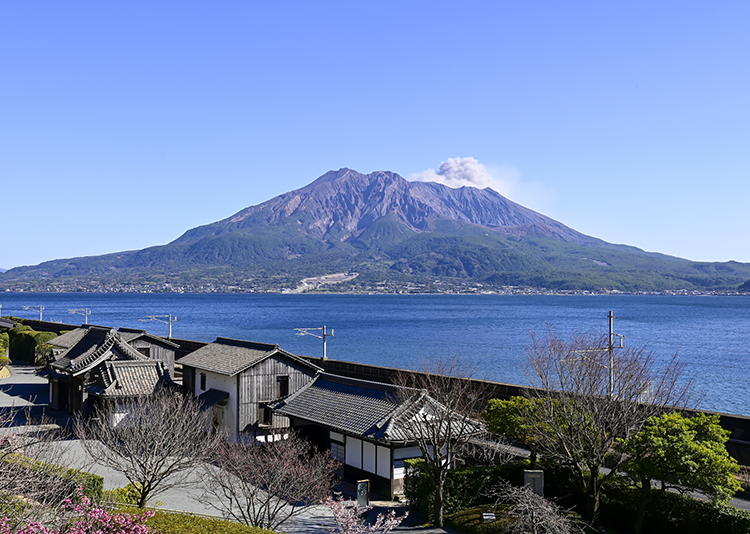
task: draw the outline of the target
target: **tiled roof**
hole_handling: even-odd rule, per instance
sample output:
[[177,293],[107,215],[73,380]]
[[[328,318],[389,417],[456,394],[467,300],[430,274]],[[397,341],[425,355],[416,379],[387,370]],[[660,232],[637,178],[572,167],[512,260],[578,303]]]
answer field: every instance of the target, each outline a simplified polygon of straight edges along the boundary
[[209,389],[209,390],[199,395],[196,399],[202,404],[203,408],[207,408],[213,406],[217,404],[224,405],[229,397],[229,393],[220,390],[214,389]]
[[347,433],[375,439],[394,440],[405,440],[405,435],[399,429],[400,425],[394,422],[394,417],[403,410],[403,404],[414,396],[419,397],[422,392],[387,384],[372,382],[323,373],[319,373],[314,380],[290,396],[275,403],[271,407],[278,413],[312,422]]
[[117,350],[120,357],[129,360],[142,360],[147,359],[126,343],[115,329],[105,327],[93,326],[85,329],[85,333],[77,343],[57,356],[54,362],[49,363],[53,370],[75,375],[81,374],[107,359],[111,358],[113,349]]
[[101,376],[102,382],[89,388],[89,392],[104,397],[129,397],[153,394],[160,384],[169,381],[168,374],[165,373],[163,362],[156,360],[134,361],[121,361],[105,361]]
[[0,317],[0,328],[5,329],[10,329],[16,326],[16,322],[9,319],[4,318]]
[[319,370],[320,368],[301,358],[281,350],[278,345],[237,340],[219,337],[214,341],[179,359],[177,363],[198,369],[228,376],[233,376],[241,372],[273,354],[279,353],[308,368]]
[[92,327],[87,325],[85,325],[60,335],[50,340],[48,343],[56,347],[68,349],[72,347],[80,341]]
[[[305,420],[335,430],[369,439],[389,441],[413,441],[421,425],[430,434],[436,429],[429,424],[423,426],[419,420],[430,419],[432,413],[443,412],[446,408],[427,395],[426,391],[344,377],[320,372],[315,379],[288,397],[270,404],[271,408],[278,414]],[[453,434],[475,433],[481,429],[480,424],[459,416],[445,418],[451,425]]]
[[172,348],[178,348],[179,345],[169,340],[149,333],[141,329],[137,329],[121,327],[118,331],[124,340],[129,343],[135,339],[146,338],[150,341],[156,344],[160,344]]

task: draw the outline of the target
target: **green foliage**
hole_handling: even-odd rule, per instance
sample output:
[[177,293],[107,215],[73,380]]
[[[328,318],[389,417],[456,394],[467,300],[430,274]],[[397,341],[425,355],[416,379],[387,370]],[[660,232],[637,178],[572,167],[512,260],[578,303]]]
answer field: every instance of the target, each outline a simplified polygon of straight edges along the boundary
[[503,534],[507,529],[511,520],[509,517],[503,517],[501,509],[495,510],[497,520],[493,522],[487,522],[483,521],[483,512],[491,511],[487,505],[461,511],[446,517],[446,525],[463,533],[468,534]]
[[125,487],[117,488],[110,490],[106,490],[103,492],[105,499],[118,504],[137,505],[140,498],[140,491],[136,486],[129,482]]
[[[725,534],[747,534],[750,530],[750,512],[710,501],[699,500],[686,495],[670,492],[655,492],[652,505],[646,512],[643,527],[643,534],[704,534],[718,532]],[[638,506],[638,490],[619,484],[609,484],[605,489],[602,500],[602,521],[604,525],[621,530],[626,531],[631,530]]]
[[4,355],[9,346],[10,342],[10,340],[8,332],[0,332],[0,355]]
[[65,484],[67,488],[66,492],[71,499],[76,499],[80,487],[83,495],[98,503],[103,495],[103,487],[104,477],[75,469],[30,459],[20,454],[11,453],[4,456],[1,462],[8,462],[29,470],[37,478],[48,478],[51,484]]
[[[154,515],[144,523],[161,534],[204,534],[208,532],[212,534],[276,534],[272,531],[245,525],[217,518],[201,516],[185,513],[168,512],[159,510],[153,510]],[[125,508],[121,510],[136,515],[141,514],[145,512],[139,509]]]
[[700,413],[692,417],[684,417],[681,413],[674,412],[651,418],[643,430],[631,438],[622,442],[622,449],[632,455],[633,459],[624,466],[624,470],[635,480],[644,484],[650,489],[650,480],[660,480],[662,484],[685,490],[699,490],[715,501],[727,502],[742,487],[734,476],[739,469],[737,462],[729,456],[725,445],[730,433],[720,427],[719,416]]
[[529,419],[527,415],[533,408],[533,403],[529,398],[515,396],[508,400],[494,399],[489,400],[489,408],[481,415],[491,432],[505,436],[510,439],[520,441],[528,445],[534,441],[530,431]]
[[0,356],[0,369],[2,369],[6,367],[11,364],[11,360],[8,358],[4,356]]
[[[501,479],[506,480],[515,485],[521,485],[523,481],[523,470],[529,467],[528,460],[500,466],[477,467],[449,470],[445,485],[445,514],[451,514],[491,502],[485,493]],[[426,517],[432,517],[434,496],[434,487],[424,467],[424,459],[405,460],[406,471],[405,484],[405,495],[410,504],[419,510],[420,514]]]
[[25,325],[18,325],[9,331],[9,352],[12,359],[19,360],[31,364],[41,364],[45,363],[44,358],[51,347],[47,342],[58,336],[53,332],[38,332]]

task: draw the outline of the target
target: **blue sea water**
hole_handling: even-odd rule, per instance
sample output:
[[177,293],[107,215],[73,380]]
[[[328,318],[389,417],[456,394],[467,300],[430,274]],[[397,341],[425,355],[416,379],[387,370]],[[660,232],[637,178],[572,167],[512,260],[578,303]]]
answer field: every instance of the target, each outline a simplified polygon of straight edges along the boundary
[[[364,295],[180,294],[0,293],[1,314],[38,319],[38,306],[44,306],[43,319],[75,324],[83,323],[84,316],[69,313],[69,309],[91,309],[89,323],[121,327],[143,328],[155,334],[167,336],[167,324],[140,321],[146,316],[171,314],[178,317],[173,326],[173,337],[211,342],[218,336],[274,343],[291,352],[322,357],[322,340],[309,336],[296,336],[294,328],[327,326],[335,335],[327,339],[328,358],[394,367],[417,368],[422,358],[458,357],[477,366],[477,376],[517,385],[529,383],[519,366],[533,333],[545,335],[548,325],[559,333],[590,332],[606,334],[608,327],[607,314],[611,309],[616,314],[615,332],[624,335],[626,346],[647,348],[663,361],[677,353],[704,394],[700,408],[750,416],[750,398],[747,385],[750,378],[750,299],[744,297],[690,296],[508,296],[486,295]],[[23,310],[23,306],[37,306],[37,310]]]

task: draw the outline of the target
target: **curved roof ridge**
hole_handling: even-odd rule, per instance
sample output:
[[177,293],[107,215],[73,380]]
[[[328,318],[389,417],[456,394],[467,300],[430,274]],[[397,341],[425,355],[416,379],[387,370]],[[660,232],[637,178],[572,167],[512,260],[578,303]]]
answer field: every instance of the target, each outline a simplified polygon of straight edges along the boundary
[[85,368],[97,360],[114,345],[117,334],[116,330],[112,328],[108,331],[102,344],[90,353],[81,357],[71,361],[71,371],[75,372]]

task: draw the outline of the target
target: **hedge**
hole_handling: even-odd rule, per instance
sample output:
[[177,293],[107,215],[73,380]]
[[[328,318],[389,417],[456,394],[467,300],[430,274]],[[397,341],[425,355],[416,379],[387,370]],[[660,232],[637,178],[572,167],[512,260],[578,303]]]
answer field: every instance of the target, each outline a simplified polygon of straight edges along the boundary
[[1,459],[5,462],[11,462],[28,469],[38,478],[48,476],[51,484],[59,484],[63,483],[69,485],[66,491],[73,500],[78,495],[77,488],[81,488],[82,494],[95,502],[99,502],[102,498],[104,477],[98,475],[36,460],[32,460],[27,457],[17,454],[9,454]]
[[[444,514],[448,515],[484,504],[488,504],[490,500],[483,494],[501,479],[506,480],[512,484],[520,486],[523,482],[523,471],[530,466],[528,459],[519,462],[497,466],[463,468],[450,470],[447,475],[445,487]],[[406,460],[405,495],[411,506],[415,507],[424,517],[431,517],[434,498],[434,485],[425,471],[423,459]]]
[[[668,491],[656,491],[646,507],[643,529],[643,534],[705,534],[709,532],[720,532],[724,534],[747,534],[750,530],[750,512],[730,506],[715,503]],[[631,530],[633,526],[638,502],[638,491],[634,488],[615,484],[607,484],[604,490],[601,503],[601,516],[603,525]]]
[[31,364],[36,364],[39,356],[43,356],[47,351],[46,343],[58,335],[53,332],[38,332],[25,325],[18,325],[9,331],[9,339],[10,355],[11,359],[18,360]]
[[0,356],[5,356],[10,343],[9,336],[8,332],[0,332]]

